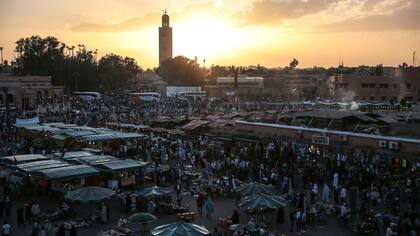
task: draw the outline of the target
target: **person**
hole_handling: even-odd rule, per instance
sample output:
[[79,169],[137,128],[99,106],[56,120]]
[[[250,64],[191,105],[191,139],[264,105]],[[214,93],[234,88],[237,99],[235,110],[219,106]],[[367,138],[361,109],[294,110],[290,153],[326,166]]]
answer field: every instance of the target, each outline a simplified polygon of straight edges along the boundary
[[25,211],[25,223],[27,223],[31,222],[31,205],[29,203],[25,203],[24,209]]
[[203,212],[204,199],[204,196],[205,194],[201,192],[200,192],[197,198],[197,203],[196,201],[198,212],[201,216]]
[[283,207],[279,207],[278,209],[276,221],[280,224],[284,222],[284,209]]
[[181,193],[180,195],[177,195],[177,199],[178,207],[181,207],[182,197]]
[[60,224],[60,225],[57,231],[56,236],[66,236],[66,230],[63,224]]
[[34,202],[31,208],[31,213],[33,222],[34,221],[36,221],[40,213],[40,207],[38,203],[36,202]]
[[35,221],[32,227],[32,231],[31,236],[39,236],[40,234],[40,229],[38,221]]
[[349,214],[349,209],[347,207],[346,203],[344,202],[341,207],[340,210],[340,218],[343,220],[345,220]]
[[211,217],[211,216],[214,211],[214,206],[211,196],[209,196],[205,205],[206,210],[207,214],[207,217]]
[[295,212],[291,210],[289,214],[290,224],[290,232],[293,232],[293,230],[295,222],[295,217],[296,213]]
[[228,217],[228,220],[232,221],[232,224],[238,224],[239,222],[239,214],[237,210],[234,210],[232,215],[229,219]]
[[7,220],[6,219],[2,227],[2,234],[3,236],[7,236],[11,235],[11,228],[12,228],[10,224],[9,224]]
[[386,236],[395,236],[396,235],[396,231],[395,233],[392,228],[393,224],[392,223],[387,227],[386,232]]
[[107,212],[108,210],[104,202],[102,202],[101,211],[100,213],[101,219],[102,222],[105,223],[107,222]]
[[302,214],[300,209],[298,209],[296,213],[296,232],[298,232],[299,233],[301,229],[299,228],[301,228],[302,220]]
[[323,191],[322,200],[327,203],[330,203],[330,192],[331,192],[327,184],[325,182],[324,184]]
[[341,190],[340,197],[340,202],[341,204],[345,202],[346,202],[347,190],[344,186]]
[[53,236],[53,232],[54,228],[52,223],[48,220],[47,220],[44,226],[45,232],[45,236]]
[[20,206],[17,210],[17,215],[16,213],[17,220],[17,224],[20,225],[24,224],[24,209],[21,207]]
[[72,224],[70,231],[70,236],[77,236],[77,230],[75,226],[73,225]]

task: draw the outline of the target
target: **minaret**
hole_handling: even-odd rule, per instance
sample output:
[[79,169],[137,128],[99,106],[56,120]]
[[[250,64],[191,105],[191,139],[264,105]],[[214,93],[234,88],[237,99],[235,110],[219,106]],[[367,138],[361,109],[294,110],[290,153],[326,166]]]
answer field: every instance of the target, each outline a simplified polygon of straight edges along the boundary
[[164,13],[162,16],[162,25],[159,29],[159,66],[161,65],[163,61],[169,58],[172,58],[172,27],[169,26],[169,17],[165,9]]

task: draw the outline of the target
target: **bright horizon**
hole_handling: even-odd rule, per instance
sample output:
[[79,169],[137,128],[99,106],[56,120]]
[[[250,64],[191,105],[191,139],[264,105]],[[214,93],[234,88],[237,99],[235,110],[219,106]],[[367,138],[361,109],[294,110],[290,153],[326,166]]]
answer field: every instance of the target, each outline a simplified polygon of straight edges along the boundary
[[193,59],[196,55],[200,63],[205,59],[207,68],[213,64],[222,65],[261,65],[269,67],[285,67],[294,58],[299,59],[299,67],[329,66],[337,66],[340,58],[349,66],[382,64],[386,66],[396,66],[404,61],[411,66],[413,50],[420,53],[420,1],[412,0],[245,0],[199,0],[195,1],[177,0],[108,0],[105,4],[98,0],[51,1],[47,0],[2,0],[0,4],[1,14],[0,46],[4,47],[4,59],[13,60],[15,43],[20,38],[34,35],[47,36],[51,35],[70,45],[85,44],[90,50],[99,49],[99,57],[111,52],[124,56],[134,57],[142,68],[152,68],[158,65],[158,28],[161,23],[161,10],[167,8],[173,30],[173,40],[174,56],[183,55]]

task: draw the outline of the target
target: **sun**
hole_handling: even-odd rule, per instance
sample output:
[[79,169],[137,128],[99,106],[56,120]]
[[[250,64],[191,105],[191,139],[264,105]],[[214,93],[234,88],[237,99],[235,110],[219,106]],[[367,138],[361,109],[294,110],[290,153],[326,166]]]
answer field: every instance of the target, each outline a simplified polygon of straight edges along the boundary
[[192,58],[197,57],[201,62],[204,58],[207,60],[227,54],[231,52],[245,43],[247,38],[242,30],[236,29],[232,23],[228,19],[223,17],[224,16],[206,15],[201,14],[191,16],[177,23],[174,27],[173,35],[174,55],[183,55]]

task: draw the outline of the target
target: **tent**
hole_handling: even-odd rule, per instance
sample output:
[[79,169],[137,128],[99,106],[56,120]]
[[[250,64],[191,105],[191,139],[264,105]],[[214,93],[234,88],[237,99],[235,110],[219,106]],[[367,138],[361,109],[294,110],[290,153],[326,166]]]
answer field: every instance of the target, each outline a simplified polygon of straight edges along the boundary
[[49,180],[57,180],[70,179],[91,176],[99,175],[100,172],[95,168],[87,165],[68,165],[70,166],[58,167],[59,168],[44,169],[38,170],[32,174]]
[[115,195],[115,191],[111,189],[98,187],[88,186],[90,187],[86,187],[80,188],[76,190],[68,192],[65,195],[65,199],[75,202],[87,203],[100,202],[110,198]]
[[146,223],[154,221],[157,219],[156,216],[153,215],[149,213],[145,212],[139,212],[141,213],[136,213],[131,215],[128,217],[128,221],[132,223]]
[[134,192],[134,194],[138,196],[142,196],[147,198],[150,197],[158,197],[171,194],[172,193],[172,189],[163,187],[153,186],[154,187],[146,188]]
[[160,226],[155,228],[156,229],[151,230],[151,235],[156,236],[195,236],[210,235],[210,232],[205,227],[194,224],[181,222],[176,222],[178,223],[169,224]]
[[274,194],[275,192],[275,191],[271,186],[260,183],[254,182],[256,183],[252,183],[244,185],[236,189],[236,192],[240,193],[243,196],[258,194]]
[[239,202],[238,206],[243,209],[250,210],[274,209],[280,207],[284,207],[288,204],[287,200],[280,196],[276,195],[271,195],[262,194],[258,195],[254,195],[248,196],[244,198]]
[[29,162],[31,162],[43,160],[48,160],[49,158],[45,156],[37,154],[28,154],[26,155],[18,155],[10,156],[0,157],[0,162],[4,163],[5,164],[19,164]]

